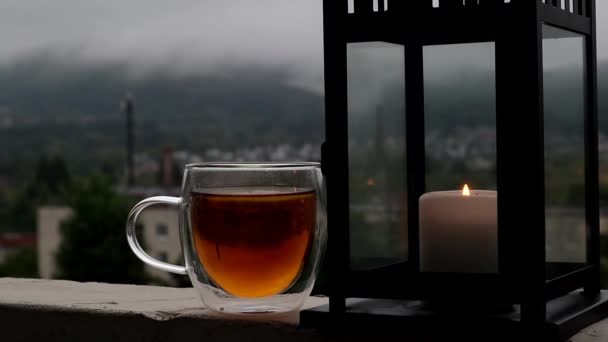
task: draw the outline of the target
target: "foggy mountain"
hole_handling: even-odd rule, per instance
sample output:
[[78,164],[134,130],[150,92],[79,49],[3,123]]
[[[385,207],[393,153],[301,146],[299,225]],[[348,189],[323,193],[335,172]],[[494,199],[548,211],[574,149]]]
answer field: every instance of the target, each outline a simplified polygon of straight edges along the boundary
[[[136,131],[138,151],[157,153],[167,146],[199,153],[213,147],[228,149],[285,143],[295,145],[310,143],[319,144],[324,136],[323,120],[324,112],[323,95],[291,84],[287,72],[279,68],[263,68],[244,65],[214,74],[175,75],[162,70],[148,72],[144,75],[131,75],[127,66],[119,64],[87,65],[51,63],[45,55],[40,56],[0,67],[0,143],[3,147],[0,153],[0,171],[10,175],[44,154],[59,154],[78,165],[94,165],[100,161],[115,162],[121,158],[124,139],[124,119],[120,109],[120,102],[128,92],[134,93],[136,104]],[[488,113],[471,111],[477,104],[483,93],[467,90],[467,96],[458,95],[458,80],[447,80],[440,84],[435,84],[428,90],[435,98],[442,98],[442,108],[453,113],[466,113],[468,123],[483,123],[488,117]],[[608,63],[602,63],[600,68],[601,131],[608,133],[608,104],[602,97],[608,90]],[[568,106],[568,73],[555,73],[553,84],[562,84],[563,95],[557,106]],[[382,100],[388,110],[398,110],[398,106],[390,98],[401,93],[387,89]],[[448,117],[432,124],[435,128],[455,124]],[[478,74],[469,76],[487,83],[488,75]]]
[[135,120],[138,151],[158,153],[165,147],[200,153],[209,148],[230,149],[262,145],[320,143],[323,135],[323,98],[319,94],[290,84],[285,71],[278,69],[263,69],[244,66],[213,75],[176,76],[160,70],[135,77],[129,73],[126,66],[118,64],[97,65],[59,65],[51,64],[42,56],[0,69],[0,143],[4,147],[0,153],[0,167],[11,167],[21,161],[37,159],[41,154],[60,154],[70,162],[77,161],[84,165],[101,160],[114,161],[121,156],[124,142],[124,118],[119,105],[129,91],[134,95],[136,106]]

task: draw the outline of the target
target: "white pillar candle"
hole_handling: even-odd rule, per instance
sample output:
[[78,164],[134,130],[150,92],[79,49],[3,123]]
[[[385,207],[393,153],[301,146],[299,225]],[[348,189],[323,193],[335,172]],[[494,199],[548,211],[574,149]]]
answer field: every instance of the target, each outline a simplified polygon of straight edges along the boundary
[[420,226],[420,250],[421,272],[489,273],[498,273],[497,191],[470,191],[466,185],[463,191],[454,191],[432,192],[422,195],[419,202]]

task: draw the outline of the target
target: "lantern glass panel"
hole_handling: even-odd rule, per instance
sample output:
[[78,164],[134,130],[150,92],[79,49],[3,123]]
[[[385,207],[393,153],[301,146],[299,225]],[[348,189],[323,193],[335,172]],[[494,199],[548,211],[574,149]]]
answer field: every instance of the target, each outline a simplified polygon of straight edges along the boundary
[[374,268],[407,261],[408,257],[405,131],[405,87],[404,46],[380,42],[348,44],[347,52],[348,74],[349,178],[350,200],[350,226],[351,268],[355,270]]
[[547,277],[550,279],[568,273],[585,264],[587,259],[587,228],[585,216],[585,113],[587,109],[586,98],[586,70],[585,39],[582,35],[547,25],[543,25],[544,123],[545,170],[546,238]]
[[474,189],[496,190],[496,89],[495,66],[495,43],[491,42],[424,46],[424,76],[427,173],[426,177],[427,191],[457,190],[467,184]]

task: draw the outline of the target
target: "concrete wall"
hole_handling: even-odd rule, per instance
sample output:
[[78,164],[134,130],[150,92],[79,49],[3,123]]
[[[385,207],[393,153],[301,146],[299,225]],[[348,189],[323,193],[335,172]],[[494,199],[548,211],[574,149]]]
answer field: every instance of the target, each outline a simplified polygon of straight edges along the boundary
[[56,271],[55,255],[61,241],[60,226],[62,222],[69,218],[72,214],[72,209],[67,207],[39,207],[37,214],[37,242],[38,254],[39,276],[44,279],[51,279]]

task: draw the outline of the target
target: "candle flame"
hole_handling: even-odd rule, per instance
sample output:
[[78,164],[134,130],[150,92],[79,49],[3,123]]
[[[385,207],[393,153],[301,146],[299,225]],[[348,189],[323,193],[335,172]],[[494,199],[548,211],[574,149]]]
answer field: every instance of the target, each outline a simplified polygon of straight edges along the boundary
[[375,179],[371,178],[370,177],[367,181],[367,185],[371,187],[376,185],[376,183]]
[[468,185],[466,183],[463,188],[462,194],[464,195],[462,196],[471,196],[470,190]]

